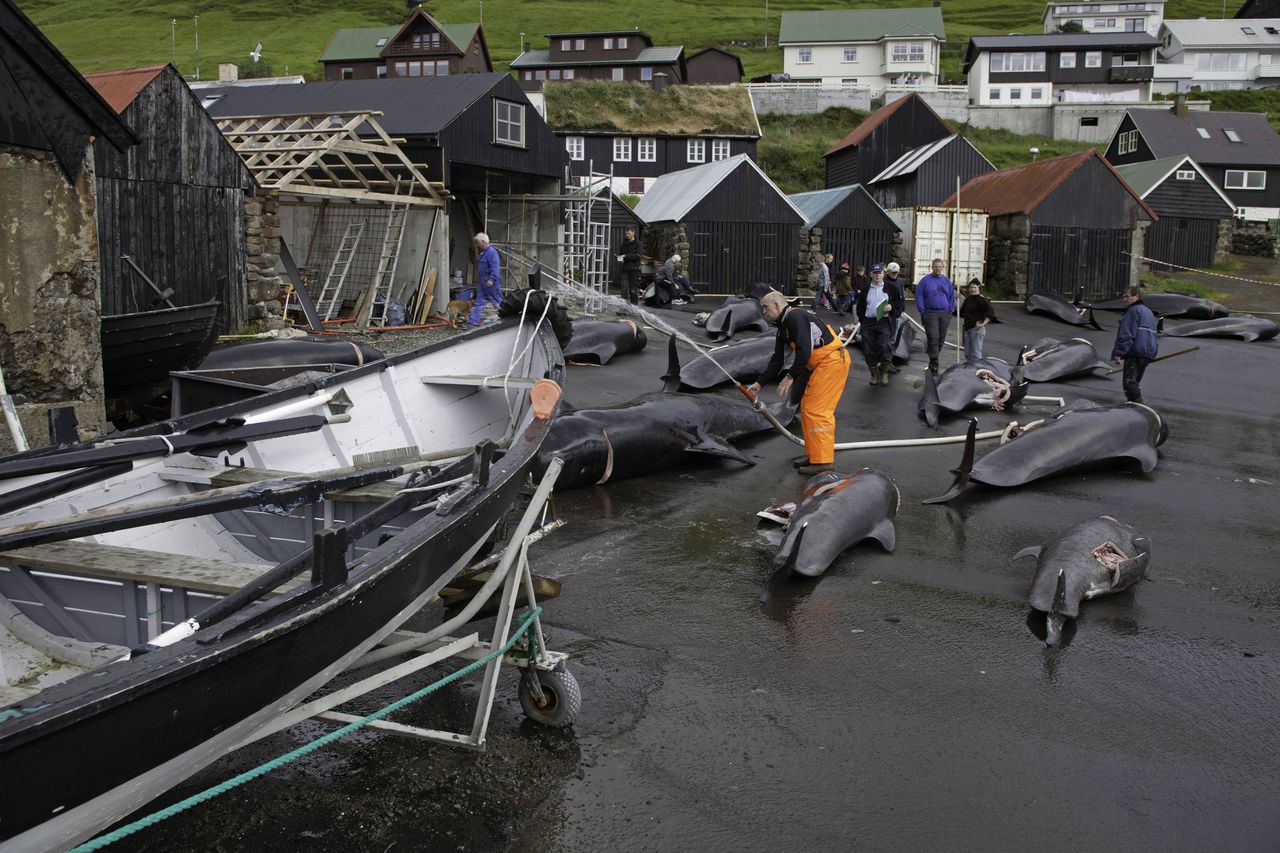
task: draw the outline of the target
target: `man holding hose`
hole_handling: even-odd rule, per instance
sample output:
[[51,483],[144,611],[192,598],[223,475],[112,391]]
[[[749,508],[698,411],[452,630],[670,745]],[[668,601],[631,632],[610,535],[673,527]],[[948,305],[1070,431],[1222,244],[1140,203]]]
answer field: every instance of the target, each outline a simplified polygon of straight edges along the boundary
[[778,395],[786,399],[797,377],[806,379],[800,407],[806,455],[794,461],[799,473],[807,475],[833,470],[835,435],[835,412],[846,383],[850,365],[849,355],[833,329],[810,312],[794,306],[780,293],[773,291],[763,296],[761,302],[764,319],[778,326],[775,350],[768,365],[757,381],[746,389],[754,396],[759,392],[761,385],[781,375],[785,352],[788,347],[794,351],[793,365],[778,384]]

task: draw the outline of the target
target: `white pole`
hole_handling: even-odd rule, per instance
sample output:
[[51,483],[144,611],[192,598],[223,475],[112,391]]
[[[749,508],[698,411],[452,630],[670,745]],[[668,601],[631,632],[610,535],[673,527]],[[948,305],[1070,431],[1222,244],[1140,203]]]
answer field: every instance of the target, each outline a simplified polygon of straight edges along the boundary
[[765,0],[764,11],[764,47],[767,48],[768,44],[768,0]]
[[200,81],[199,56],[198,20],[198,16],[194,16],[195,36],[195,80]]
[[957,284],[958,274],[958,262],[956,256],[956,244],[958,240],[958,222],[960,214],[960,201],[961,179],[957,173],[956,180],[956,206],[952,226],[951,252],[953,293],[956,307],[956,328],[957,340],[962,346],[957,352],[957,363],[960,363],[963,349],[963,329],[960,318],[960,307],[959,288]]
[[176,45],[176,18],[171,19],[171,57],[172,63],[176,69],[177,68]]

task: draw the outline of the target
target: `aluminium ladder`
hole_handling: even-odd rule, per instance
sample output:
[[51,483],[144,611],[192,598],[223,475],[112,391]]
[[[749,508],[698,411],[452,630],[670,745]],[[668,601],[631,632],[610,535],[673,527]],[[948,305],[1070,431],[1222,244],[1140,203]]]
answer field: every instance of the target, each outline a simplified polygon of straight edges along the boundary
[[361,219],[350,223],[346,228],[327,275],[319,297],[316,301],[316,310],[322,321],[332,319],[342,304],[341,292],[365,226],[365,220]]
[[[407,196],[412,194],[413,186],[411,181],[404,203],[393,202],[389,212],[381,253],[374,279],[373,296],[370,307],[369,325],[376,323],[385,327],[387,312],[392,295],[394,280],[405,229],[409,204]],[[395,195],[399,197],[400,181],[397,177]]]

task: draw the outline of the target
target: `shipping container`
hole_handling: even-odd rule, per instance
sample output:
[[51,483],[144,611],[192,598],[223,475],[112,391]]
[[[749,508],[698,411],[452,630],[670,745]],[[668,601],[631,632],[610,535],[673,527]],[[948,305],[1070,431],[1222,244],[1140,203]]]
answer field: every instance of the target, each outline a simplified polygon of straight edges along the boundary
[[903,244],[908,253],[905,277],[914,283],[931,271],[932,260],[939,256],[946,264],[946,273],[954,282],[961,284],[975,277],[985,282],[988,213],[977,209],[933,207],[897,208],[887,212],[902,229]]

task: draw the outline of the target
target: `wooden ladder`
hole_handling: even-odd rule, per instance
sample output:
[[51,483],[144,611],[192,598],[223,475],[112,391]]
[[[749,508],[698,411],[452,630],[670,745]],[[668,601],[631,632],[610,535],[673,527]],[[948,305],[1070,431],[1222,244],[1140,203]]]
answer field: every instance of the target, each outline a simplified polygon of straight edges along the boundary
[[365,226],[365,219],[351,222],[346,228],[327,275],[319,297],[316,302],[316,311],[322,320],[334,319],[342,303],[341,292]]
[[[389,214],[380,257],[375,275],[372,297],[369,309],[370,314],[366,325],[376,324],[385,326],[387,312],[393,292],[394,278],[404,234],[409,204],[407,197],[412,194],[413,186],[411,181],[404,203],[393,202]],[[395,194],[399,198],[400,180],[396,179]]]

